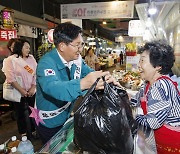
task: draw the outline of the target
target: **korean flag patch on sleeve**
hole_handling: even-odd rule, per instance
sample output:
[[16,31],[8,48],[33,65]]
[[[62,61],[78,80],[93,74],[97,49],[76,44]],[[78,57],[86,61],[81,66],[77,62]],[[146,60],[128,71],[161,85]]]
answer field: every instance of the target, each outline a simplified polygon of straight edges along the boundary
[[45,76],[56,75],[54,70],[52,69],[46,69],[44,70]]

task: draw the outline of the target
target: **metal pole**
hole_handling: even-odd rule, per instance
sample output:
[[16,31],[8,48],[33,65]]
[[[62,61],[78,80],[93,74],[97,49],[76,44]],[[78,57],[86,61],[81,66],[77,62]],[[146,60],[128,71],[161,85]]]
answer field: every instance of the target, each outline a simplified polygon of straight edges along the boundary
[[45,7],[44,0],[42,0],[42,9],[43,13],[42,11],[43,15],[43,19],[45,20],[44,13],[45,15]]
[[19,0],[20,4],[20,10],[22,13],[22,2],[23,1]]

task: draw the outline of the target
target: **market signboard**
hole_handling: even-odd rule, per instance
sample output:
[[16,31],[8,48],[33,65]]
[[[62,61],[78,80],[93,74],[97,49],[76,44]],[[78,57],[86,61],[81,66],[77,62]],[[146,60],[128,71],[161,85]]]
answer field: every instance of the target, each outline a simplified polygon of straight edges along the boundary
[[139,55],[135,56],[126,56],[126,71],[134,71],[138,69],[138,65],[140,57]]
[[61,5],[61,19],[89,19],[108,18],[133,18],[134,8],[134,1],[114,1],[110,2],[106,2],[88,3],[68,4],[65,4]]
[[10,30],[0,29],[0,41],[8,41],[12,38],[17,38],[17,31],[15,30]]
[[12,9],[8,8],[4,8],[3,10],[2,8],[0,15],[1,13],[2,24],[3,28],[10,29],[12,29],[14,24],[14,13]]
[[37,34],[38,36],[37,32],[37,28],[35,27],[28,26],[26,25],[16,24],[15,28],[17,29],[17,35],[22,36],[34,38],[37,38]]
[[129,42],[133,42],[133,37],[125,36],[118,36],[120,37],[115,37],[115,42],[123,42],[124,43]]
[[144,35],[145,29],[145,28],[140,20],[130,20],[129,23],[128,31],[128,35],[132,37],[139,37]]

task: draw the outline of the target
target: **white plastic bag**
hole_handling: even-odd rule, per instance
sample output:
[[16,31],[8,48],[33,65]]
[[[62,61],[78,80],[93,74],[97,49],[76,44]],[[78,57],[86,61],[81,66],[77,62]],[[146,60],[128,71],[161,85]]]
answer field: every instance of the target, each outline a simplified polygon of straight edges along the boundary
[[[12,84],[7,83],[7,81],[5,81],[5,83],[3,85],[3,98],[6,100],[14,102],[20,102],[21,98],[21,93],[12,86],[10,85]],[[18,77],[17,75],[16,80],[20,86],[21,84],[22,86],[22,79],[19,75]]]
[[[156,143],[155,144],[154,131],[152,129],[144,127],[145,126],[139,126],[138,132],[137,133],[134,138],[134,150],[133,154],[157,154]],[[138,114],[143,114],[143,110],[139,107],[137,107],[133,109],[133,113],[134,117]]]

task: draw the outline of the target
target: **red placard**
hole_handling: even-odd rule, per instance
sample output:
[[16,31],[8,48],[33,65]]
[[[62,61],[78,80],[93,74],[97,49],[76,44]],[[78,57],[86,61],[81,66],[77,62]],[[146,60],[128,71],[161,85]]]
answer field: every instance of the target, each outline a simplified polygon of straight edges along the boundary
[[17,38],[17,31],[15,30],[8,30],[0,29],[0,41],[8,41],[12,38]]

